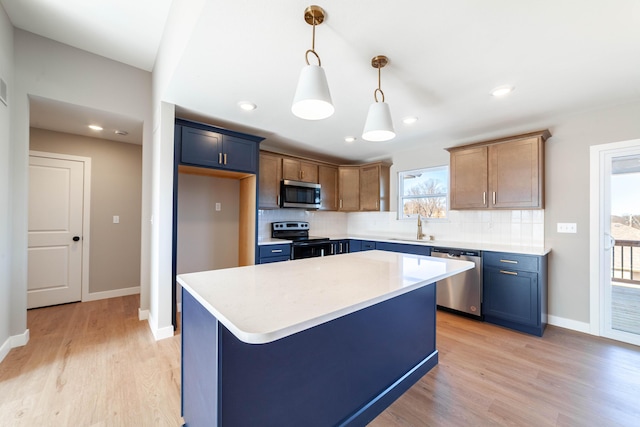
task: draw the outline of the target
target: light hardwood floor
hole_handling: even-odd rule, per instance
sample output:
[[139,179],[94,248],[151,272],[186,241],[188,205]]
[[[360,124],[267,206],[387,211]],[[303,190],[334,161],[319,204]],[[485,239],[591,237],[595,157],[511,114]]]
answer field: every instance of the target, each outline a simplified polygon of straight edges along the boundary
[[[640,348],[550,326],[541,339],[439,311],[437,326],[440,363],[374,421],[370,426],[640,426]],[[138,298],[133,296],[86,303],[72,304],[28,311],[31,340],[27,346],[13,350],[0,365],[0,426],[181,426],[180,411],[179,335],[159,342],[154,341],[146,323],[137,320]]]

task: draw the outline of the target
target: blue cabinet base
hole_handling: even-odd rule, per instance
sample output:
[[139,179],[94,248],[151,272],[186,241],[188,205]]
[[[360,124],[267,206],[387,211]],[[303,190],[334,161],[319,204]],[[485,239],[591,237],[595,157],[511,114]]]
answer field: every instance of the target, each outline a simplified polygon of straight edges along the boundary
[[187,292],[183,290],[183,360],[182,409],[186,425],[191,427],[208,426],[365,426],[439,362],[435,345],[435,285],[432,284],[310,329],[270,343],[257,345],[241,342],[221,324]]

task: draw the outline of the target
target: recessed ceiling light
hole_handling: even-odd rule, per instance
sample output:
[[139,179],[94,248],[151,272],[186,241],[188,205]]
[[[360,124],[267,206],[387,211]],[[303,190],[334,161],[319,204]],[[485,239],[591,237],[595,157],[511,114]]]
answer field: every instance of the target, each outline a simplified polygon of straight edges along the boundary
[[497,97],[501,97],[505,96],[510,93],[515,89],[513,86],[505,85],[501,86],[499,86],[493,89],[490,93],[492,96]]
[[355,141],[356,139],[356,137],[350,136],[346,136],[344,139],[347,143],[351,143]]
[[128,132],[123,130],[115,130],[114,133],[118,135],[124,136],[128,135]]
[[97,131],[101,131],[104,129],[100,126],[98,125],[89,125],[88,127],[93,130]]
[[410,116],[402,119],[402,122],[407,125],[413,124],[417,122],[418,120],[418,118],[414,116]]
[[247,101],[242,101],[238,103],[239,106],[242,110],[249,111],[255,110],[257,107],[257,105],[251,102]]

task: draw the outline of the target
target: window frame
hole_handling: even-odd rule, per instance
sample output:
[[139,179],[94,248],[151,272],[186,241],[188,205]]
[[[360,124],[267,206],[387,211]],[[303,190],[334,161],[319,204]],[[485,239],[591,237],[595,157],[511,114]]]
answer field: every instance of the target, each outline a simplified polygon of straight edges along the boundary
[[[445,197],[446,206],[444,210],[446,216],[442,217],[421,217],[424,218],[428,218],[429,221],[444,222],[449,221],[450,203],[450,182],[449,165],[445,163],[444,165],[432,166],[403,171],[399,171],[397,177],[398,181],[397,190],[397,207],[397,220],[413,220],[417,219],[417,214],[404,215],[404,200],[409,199]],[[436,193],[428,195],[421,195],[408,197],[404,196],[404,175],[421,173],[421,174],[444,171],[446,172],[446,191],[443,193]]]

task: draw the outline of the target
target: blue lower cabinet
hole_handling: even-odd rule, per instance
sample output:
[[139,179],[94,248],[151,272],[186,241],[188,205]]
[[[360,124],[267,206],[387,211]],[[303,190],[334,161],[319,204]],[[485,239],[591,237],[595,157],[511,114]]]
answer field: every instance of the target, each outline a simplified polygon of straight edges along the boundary
[[376,242],[374,241],[362,240],[357,240],[351,239],[350,242],[350,252],[358,252],[362,251],[375,250],[376,248]]
[[259,264],[263,264],[275,262],[286,261],[290,259],[291,253],[291,244],[277,244],[273,245],[267,245],[259,246]]
[[547,261],[546,256],[538,256],[492,252],[484,252],[483,263],[483,300],[482,311],[485,321],[537,336],[542,336],[547,320]]
[[412,254],[428,256],[431,254],[431,249],[429,246],[406,244],[402,243],[380,242],[376,242],[376,249],[379,250]]

